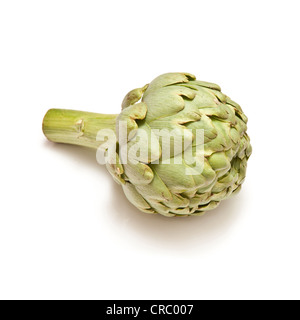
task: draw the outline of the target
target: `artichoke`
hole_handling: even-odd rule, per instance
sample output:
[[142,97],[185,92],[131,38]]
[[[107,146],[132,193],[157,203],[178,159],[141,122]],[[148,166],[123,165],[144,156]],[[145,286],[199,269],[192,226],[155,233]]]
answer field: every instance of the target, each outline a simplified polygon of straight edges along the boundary
[[[128,200],[141,211],[148,213],[157,213],[167,216],[179,216],[200,215],[218,206],[221,200],[226,199],[239,191],[245,178],[247,162],[252,150],[247,132],[247,118],[239,105],[222,93],[218,85],[197,80],[194,75],[186,73],[168,73],[160,76],[144,87],[130,91],[125,97],[122,104],[122,112],[118,115],[106,115],[68,110],[52,109],[47,112],[43,122],[43,131],[48,139],[55,142],[80,145],[109,151],[106,160],[106,166],[115,181],[121,185]],[[98,135],[101,130],[109,130],[116,133],[115,149]],[[173,131],[172,142],[168,150],[164,153],[164,135]],[[196,138],[197,130],[203,133],[200,143]],[[125,137],[120,134],[125,123]],[[195,159],[195,163],[189,162],[189,157]],[[115,161],[108,161],[111,157]]]

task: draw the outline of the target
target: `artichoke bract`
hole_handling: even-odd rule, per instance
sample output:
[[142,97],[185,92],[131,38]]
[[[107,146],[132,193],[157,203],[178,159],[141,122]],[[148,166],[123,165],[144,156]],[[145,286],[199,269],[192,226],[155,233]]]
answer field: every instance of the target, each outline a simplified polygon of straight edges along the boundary
[[[168,73],[160,76],[144,87],[130,91],[123,100],[121,113],[117,115],[106,115],[70,110],[50,109],[43,120],[43,131],[48,139],[55,142],[80,145],[106,151],[106,165],[114,180],[121,185],[128,200],[141,211],[149,213],[157,213],[167,216],[179,216],[200,215],[218,206],[221,200],[226,199],[240,190],[246,174],[247,161],[252,151],[249,138],[247,134],[247,118],[239,105],[222,93],[220,87],[215,84],[196,80],[194,75],[186,73]],[[116,137],[109,142],[100,135],[108,131]],[[167,136],[170,141],[169,147],[163,143]],[[196,139],[199,131],[201,133],[200,138]]]

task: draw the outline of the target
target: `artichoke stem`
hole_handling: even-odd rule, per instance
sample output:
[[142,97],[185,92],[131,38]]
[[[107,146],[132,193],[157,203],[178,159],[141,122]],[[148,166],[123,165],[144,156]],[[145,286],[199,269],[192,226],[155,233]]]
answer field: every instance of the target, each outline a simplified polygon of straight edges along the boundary
[[48,140],[58,143],[62,143],[76,145],[88,147],[96,149],[104,142],[101,141],[97,141],[97,135],[100,129],[110,129],[115,132],[116,121],[117,115],[106,115],[102,114],[60,109],[50,109],[46,114],[43,121],[43,131]]

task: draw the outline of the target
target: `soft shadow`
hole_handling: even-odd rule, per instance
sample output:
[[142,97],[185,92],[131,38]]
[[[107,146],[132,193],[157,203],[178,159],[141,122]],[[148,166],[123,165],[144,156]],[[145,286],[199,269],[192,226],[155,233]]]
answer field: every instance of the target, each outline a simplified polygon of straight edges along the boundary
[[176,217],[168,218],[157,214],[155,215],[142,213],[132,205],[128,201],[123,192],[120,192],[120,186],[113,184],[111,195],[111,213],[116,223],[119,223],[122,228],[126,228],[130,232],[138,233],[146,241],[151,244],[170,249],[188,251],[192,250],[196,247],[206,246],[216,241],[220,241],[230,230],[232,226],[236,223],[241,213],[242,207],[242,195],[240,194],[230,199],[223,201],[218,208],[208,212],[205,216],[183,217],[184,218]]
[[[191,217],[181,218],[177,217],[171,218],[167,218],[158,214],[154,215],[143,213],[130,204],[123,192],[121,187],[111,179],[110,187],[111,189],[111,198],[108,202],[108,207],[110,210],[109,218],[112,219],[113,224],[131,234],[137,234],[145,244],[157,246],[173,250],[186,252],[201,247],[209,245],[215,242],[220,242],[225,235],[229,232],[232,226],[234,226],[242,212],[243,196],[243,192],[236,196],[221,203],[219,207],[200,217]],[[70,145],[60,144],[56,144],[45,141],[44,143],[47,148],[51,148],[60,153],[66,155],[75,161],[95,168],[99,174],[109,175],[105,167],[98,164],[95,158],[95,150]]]
[[56,143],[51,142],[47,140],[43,142],[43,143],[46,148],[51,149],[61,155],[65,155],[72,160],[77,163],[82,163],[82,165],[86,165],[87,166],[96,168],[105,171],[105,166],[101,166],[97,163],[96,156],[96,151],[90,148],[80,147],[72,145]]

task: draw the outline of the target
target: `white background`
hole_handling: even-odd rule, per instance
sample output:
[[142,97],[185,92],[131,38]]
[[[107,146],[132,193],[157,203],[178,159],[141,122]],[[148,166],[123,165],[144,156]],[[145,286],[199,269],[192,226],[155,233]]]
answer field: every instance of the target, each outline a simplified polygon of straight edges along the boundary
[[[296,299],[300,299],[299,250],[300,239],[299,180],[299,78],[300,68],[299,29],[299,1],[179,1],[175,0],[145,1],[11,1],[0,1],[0,99],[1,135],[0,268],[0,299]],[[249,133],[253,147],[253,154],[249,161],[247,178],[241,193],[205,216],[183,219],[149,215],[138,212],[127,200],[105,169],[97,164],[94,151],[63,145],[55,145],[45,140],[41,128],[43,116],[49,108],[69,108],[104,113],[119,113],[121,100],[129,90],[143,85],[164,72],[184,72],[196,73],[198,79],[218,83],[226,94],[241,104],[249,119]]]

